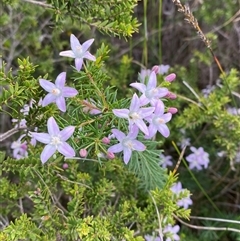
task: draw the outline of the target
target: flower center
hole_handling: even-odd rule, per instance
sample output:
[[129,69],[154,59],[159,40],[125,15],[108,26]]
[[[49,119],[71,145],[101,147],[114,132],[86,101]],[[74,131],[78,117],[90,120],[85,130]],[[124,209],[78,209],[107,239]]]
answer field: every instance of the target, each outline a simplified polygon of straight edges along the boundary
[[79,57],[81,57],[83,53],[82,46],[81,47],[80,45],[76,47],[76,55]]
[[159,117],[155,118],[154,117],[154,122],[156,125],[163,124],[165,123],[164,119]]
[[141,119],[139,114],[137,112],[133,112],[129,114],[130,119],[132,120],[136,120]]
[[145,94],[148,99],[150,99],[154,97],[155,97],[155,96],[158,92],[157,88],[152,88],[148,90],[146,90]]
[[132,150],[134,150],[134,145],[131,140],[127,139],[124,139],[122,143],[124,147],[126,147]]
[[61,89],[56,88],[52,89],[51,93],[56,96],[59,96],[61,92],[60,90]]
[[58,136],[52,136],[51,139],[50,144],[56,146],[57,146],[62,143],[60,137]]

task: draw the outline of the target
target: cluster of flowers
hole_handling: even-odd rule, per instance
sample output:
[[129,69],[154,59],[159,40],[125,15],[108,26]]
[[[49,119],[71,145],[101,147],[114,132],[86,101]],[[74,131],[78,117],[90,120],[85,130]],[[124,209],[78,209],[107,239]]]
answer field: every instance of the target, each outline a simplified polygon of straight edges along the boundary
[[[136,93],[133,95],[129,109],[113,109],[114,115],[120,118],[124,118],[128,120],[129,126],[129,130],[128,135],[117,129],[113,129],[112,132],[119,142],[118,144],[111,146],[108,150],[108,152],[116,153],[123,152],[123,159],[126,165],[128,163],[131,157],[133,151],[143,151],[146,149],[145,145],[136,139],[138,135],[140,129],[143,133],[145,139],[150,139],[155,136],[157,132],[161,133],[166,139],[169,136],[170,132],[166,124],[168,122],[171,120],[173,114],[177,112],[176,108],[171,107],[167,109],[167,113],[165,113],[165,107],[163,102],[160,98],[169,98],[173,99],[177,97],[173,93],[169,92],[167,88],[157,86],[157,78],[156,74],[159,70],[159,66],[154,66],[148,77],[146,84],[142,83],[134,83],[130,84],[130,86],[135,88],[142,93],[139,98]],[[172,73],[165,77],[165,80],[171,82],[176,78],[176,75]],[[145,76],[141,76],[141,82],[145,81]]]
[[[74,149],[66,142],[72,135],[76,127],[72,126],[65,127],[61,132],[54,118],[50,117],[47,122],[48,133],[44,133],[30,132],[32,139],[32,144],[35,145],[36,140],[45,144],[46,145],[41,154],[41,162],[44,163],[57,151],[58,151],[66,157],[74,157],[75,153]],[[48,80],[40,79],[39,82],[42,88],[48,92],[48,93],[38,105],[46,106],[55,102],[60,111],[65,112],[66,110],[66,103],[65,98],[77,96],[78,92],[77,90],[71,87],[65,87],[66,77],[66,72],[63,72],[58,75],[54,84]],[[91,39],[85,42],[81,45],[78,39],[72,34],[71,34],[70,38],[71,50],[60,52],[60,56],[64,56],[76,59],[75,60],[75,66],[78,72],[81,70],[84,58],[94,61],[97,59],[88,51],[88,49],[95,39]],[[13,155],[16,159],[19,159],[27,156],[27,143],[24,141],[22,144],[21,140],[24,136],[23,134],[17,141],[12,143]],[[32,106],[32,105],[26,105],[22,111],[26,116]],[[26,123],[25,119],[20,121],[21,127],[26,127]]]
[[[158,87],[157,82],[156,73],[160,73],[160,66],[154,66],[148,78],[148,82],[146,85],[142,83],[132,83],[131,86],[139,90],[142,94],[139,98],[135,93],[132,99],[131,104],[129,109],[114,109],[112,113],[121,118],[127,118],[129,122],[129,132],[126,136],[121,130],[113,129],[112,132],[120,143],[112,146],[108,150],[109,157],[113,158],[115,153],[123,151],[124,155],[124,162],[127,164],[131,157],[132,150],[144,151],[145,147],[140,141],[136,140],[139,130],[140,129],[145,135],[146,139],[152,138],[158,131],[165,137],[168,137],[170,133],[166,123],[171,120],[173,114],[177,112],[177,108],[169,108],[167,113],[165,113],[165,107],[161,99],[162,97],[175,99],[177,97],[165,88]],[[47,124],[48,133],[29,132],[33,139],[46,144],[46,145],[41,154],[41,160],[44,164],[57,150],[66,157],[71,157],[75,156],[75,152],[71,146],[66,143],[66,142],[72,135],[75,129],[73,126],[66,127],[61,132],[54,118],[50,117]],[[65,98],[77,96],[78,92],[75,88],[65,86],[66,78],[66,72],[62,72],[57,77],[55,83],[53,83],[45,79],[40,79],[39,82],[42,88],[48,92],[48,93],[38,105],[46,106],[55,102],[60,111],[65,112],[66,110],[66,103]],[[84,58],[94,61],[97,59],[89,53],[88,49],[94,40],[90,39],[81,45],[77,38],[72,33],[70,37],[71,50],[60,52],[60,56],[64,56],[74,58],[77,71],[81,70]],[[21,143],[22,135],[12,146],[14,157],[19,158],[27,156],[27,146],[26,142]],[[175,79],[176,75],[175,74],[171,74],[165,77],[165,80],[171,82]],[[32,105],[32,104],[23,108],[23,112],[27,114]],[[168,70],[168,66],[163,67],[162,73]],[[26,126],[25,120],[21,120],[22,124]],[[142,76],[143,83],[146,76]],[[150,123],[147,127],[146,122]],[[143,106],[151,105],[147,107]]]

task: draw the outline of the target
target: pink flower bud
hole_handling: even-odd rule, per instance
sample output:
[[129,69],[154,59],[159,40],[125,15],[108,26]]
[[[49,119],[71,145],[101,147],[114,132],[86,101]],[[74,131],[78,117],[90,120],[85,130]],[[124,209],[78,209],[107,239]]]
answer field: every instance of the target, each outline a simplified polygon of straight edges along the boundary
[[109,144],[110,143],[110,139],[108,137],[104,137],[102,140],[103,143],[105,144]]
[[159,71],[159,66],[156,65],[152,67],[152,71],[154,71],[157,75]]
[[169,93],[165,96],[165,98],[172,99],[176,99],[177,97],[177,95],[171,92],[167,92]]
[[170,107],[169,109],[168,107],[168,113],[175,114],[178,112],[178,109],[174,107]]
[[68,165],[69,164],[65,163],[62,165],[63,169],[68,169]]
[[168,75],[165,77],[165,79],[167,82],[171,82],[175,80],[176,76],[176,74],[172,73]]
[[22,148],[25,152],[27,149],[27,144],[23,143],[21,146],[21,150]]
[[86,157],[88,153],[86,149],[82,149],[79,151],[80,157],[85,158]]
[[107,153],[107,158],[110,159],[114,159],[115,157],[114,153],[110,152]]

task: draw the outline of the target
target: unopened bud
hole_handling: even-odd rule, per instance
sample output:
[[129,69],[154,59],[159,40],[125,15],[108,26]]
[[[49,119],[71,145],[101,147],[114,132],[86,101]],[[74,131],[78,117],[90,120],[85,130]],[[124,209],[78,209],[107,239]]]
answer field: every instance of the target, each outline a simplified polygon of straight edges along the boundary
[[23,143],[21,146],[21,150],[22,148],[25,152],[27,149],[27,144]]
[[167,82],[171,82],[175,80],[176,76],[176,74],[172,73],[168,75],[165,77],[165,79]]
[[175,114],[178,112],[178,109],[174,107],[170,107],[169,109],[168,107],[168,113]]
[[102,140],[103,143],[105,144],[109,144],[110,143],[110,139],[108,137],[104,137]]
[[115,157],[114,153],[110,152],[107,153],[107,158],[110,159],[114,159]]
[[172,99],[176,99],[177,97],[177,95],[171,92],[167,92],[169,93],[165,96],[165,98]]
[[152,71],[153,71],[157,74],[159,71],[159,66],[156,65],[152,67]]
[[63,169],[68,169],[68,165],[69,164],[65,163],[62,165]]
[[81,149],[79,152],[80,157],[85,158],[86,157],[88,153],[86,149]]

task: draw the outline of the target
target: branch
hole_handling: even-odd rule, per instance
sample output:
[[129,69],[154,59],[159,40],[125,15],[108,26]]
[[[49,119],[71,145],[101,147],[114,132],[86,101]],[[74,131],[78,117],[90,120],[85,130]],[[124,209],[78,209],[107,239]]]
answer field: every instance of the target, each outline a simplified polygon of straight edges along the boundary
[[23,1],[34,4],[44,7],[49,8],[53,8],[52,5],[48,4],[45,2],[41,2],[33,0],[23,0]]

